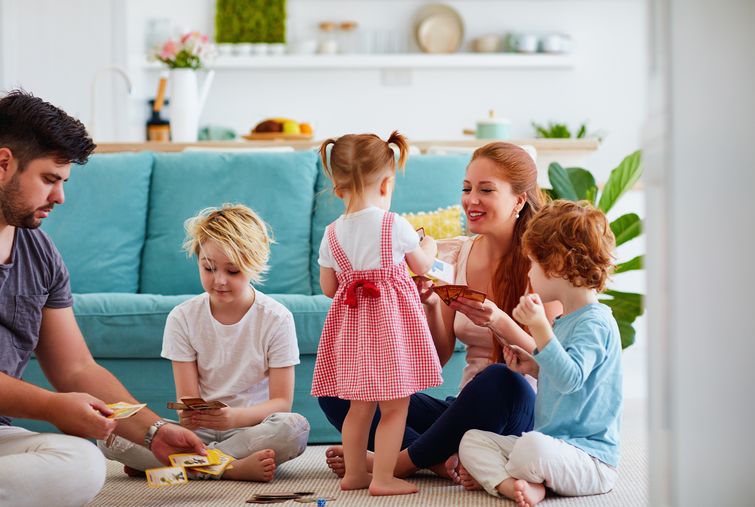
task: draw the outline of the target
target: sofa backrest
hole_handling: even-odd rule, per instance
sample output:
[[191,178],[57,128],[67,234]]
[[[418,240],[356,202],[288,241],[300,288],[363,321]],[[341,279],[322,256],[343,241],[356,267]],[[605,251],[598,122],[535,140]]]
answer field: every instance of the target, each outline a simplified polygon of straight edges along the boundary
[[276,243],[272,245],[268,279],[258,287],[266,293],[295,294],[311,294],[310,269],[309,265],[312,209],[317,171],[315,153],[310,150],[292,153],[201,153],[155,154],[148,208],[147,230],[141,266],[140,292],[169,295],[202,293],[195,258],[188,258],[181,248],[185,236],[184,221],[206,207],[216,207],[226,203],[242,203],[253,209],[270,225]]
[[[391,211],[399,213],[430,211],[460,203],[463,179],[471,154],[445,156],[425,155],[413,155],[409,157],[404,172],[397,172],[395,190],[392,198]],[[312,221],[312,251],[310,259],[312,278],[312,294],[322,294],[319,281],[319,267],[318,263],[319,247],[326,227],[344,212],[343,202],[332,194],[332,184],[323,172],[321,162],[318,157],[317,168],[317,177],[314,210]]]
[[71,288],[74,293],[113,292],[136,293],[139,286],[141,253],[144,241],[153,157],[151,152],[140,153],[98,154],[91,156],[88,163],[82,166],[72,166],[70,180],[65,185],[66,202],[56,208],[44,222],[42,228],[50,235],[60,252],[70,272]]

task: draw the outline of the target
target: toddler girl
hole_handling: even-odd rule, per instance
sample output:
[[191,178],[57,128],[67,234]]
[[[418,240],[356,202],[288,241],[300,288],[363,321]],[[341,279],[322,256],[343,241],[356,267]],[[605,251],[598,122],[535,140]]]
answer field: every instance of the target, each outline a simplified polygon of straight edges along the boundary
[[[325,141],[320,150],[324,170],[333,183],[334,193],[345,202],[345,214],[328,226],[320,247],[320,281],[324,294],[333,298],[319,345],[311,393],[316,397],[329,396],[350,400],[350,408],[342,429],[344,458],[346,471],[340,485],[343,490],[368,488],[373,496],[416,493],[416,486],[395,477],[393,471],[401,445],[410,394],[442,383],[441,369],[417,290],[406,269],[406,263],[416,274],[424,274],[431,268],[436,251],[435,241],[427,235],[420,243],[418,235],[406,220],[388,211],[395,182],[396,162],[391,143],[397,146],[400,154],[398,165],[403,168],[409,144],[398,132],[393,132],[387,142],[372,134],[348,135]],[[380,418],[375,437],[375,453],[371,476],[368,472],[366,455],[370,425],[379,404]],[[326,150],[332,143],[329,164]]]

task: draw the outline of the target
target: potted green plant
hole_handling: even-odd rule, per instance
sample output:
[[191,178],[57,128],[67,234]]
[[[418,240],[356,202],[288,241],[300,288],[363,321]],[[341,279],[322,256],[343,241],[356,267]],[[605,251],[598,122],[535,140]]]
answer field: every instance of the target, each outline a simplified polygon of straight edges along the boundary
[[602,142],[605,135],[602,131],[598,131],[588,134],[587,129],[587,123],[581,123],[574,135],[566,123],[550,122],[546,125],[542,125],[535,122],[531,122],[537,138],[549,138],[562,139],[575,138],[579,139],[586,138],[595,138]]
[[[566,168],[555,162],[549,165],[548,176],[552,188],[544,190],[551,199],[565,199],[573,201],[586,200],[607,214],[615,204],[639,179],[642,173],[641,160],[641,151],[638,150],[624,158],[620,164],[613,170],[600,193],[594,177],[588,170],[576,167]],[[634,320],[644,312],[643,294],[617,291],[610,288],[599,296],[601,302],[611,307],[621,333],[622,349],[634,344],[636,332],[633,326]],[[616,246],[624,244],[640,235],[643,228],[642,219],[635,213],[625,213],[609,223],[616,239]],[[639,255],[631,259],[617,264],[614,274],[643,269],[645,255]]]

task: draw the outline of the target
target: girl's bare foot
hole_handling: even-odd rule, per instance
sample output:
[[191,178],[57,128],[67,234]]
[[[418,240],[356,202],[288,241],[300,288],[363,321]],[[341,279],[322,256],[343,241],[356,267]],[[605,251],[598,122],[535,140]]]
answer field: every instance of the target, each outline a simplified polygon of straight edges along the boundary
[[543,484],[530,483],[524,479],[515,480],[514,487],[514,500],[517,504],[517,507],[531,507],[543,500],[545,493],[545,488]]
[[345,474],[340,482],[340,486],[341,490],[352,490],[365,489],[369,487],[372,481],[372,476],[369,472],[364,474],[355,475],[351,474]]
[[482,486],[478,483],[466,469],[462,464],[459,464],[458,469],[459,476],[460,478],[460,482],[467,491],[481,490]]
[[275,461],[275,452],[271,449],[265,449],[254,453],[242,459],[237,460],[233,462],[233,469],[224,472],[223,477],[229,479],[262,482],[270,482],[274,477],[276,468]]
[[393,477],[388,480],[379,482],[373,479],[369,486],[369,493],[374,496],[400,495],[417,493],[419,490],[417,486],[402,479]]
[[146,473],[143,471],[135,469],[126,465],[125,464],[123,470],[126,475],[130,477],[146,477]]

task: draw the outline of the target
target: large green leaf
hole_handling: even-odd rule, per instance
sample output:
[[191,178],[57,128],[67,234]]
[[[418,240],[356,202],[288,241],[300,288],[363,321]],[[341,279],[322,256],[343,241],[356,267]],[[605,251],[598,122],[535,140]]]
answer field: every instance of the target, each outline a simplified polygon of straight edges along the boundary
[[610,307],[617,321],[620,320],[631,323],[644,312],[643,298],[642,294],[622,292],[611,290],[606,290],[600,297],[600,301]]
[[644,255],[639,255],[630,260],[623,263],[618,264],[614,272],[616,274],[630,271],[635,270],[640,270],[644,268]]
[[578,200],[586,200],[594,205],[594,200],[598,189],[593,175],[588,171],[582,168],[578,168],[574,167],[565,169],[575,191]]
[[632,325],[633,324],[623,321],[617,321],[621,339],[622,349],[625,349],[630,346],[635,342],[636,331]]
[[600,197],[598,208],[607,213],[614,205],[618,199],[638,181],[642,173],[641,162],[641,151],[639,150],[626,157],[611,173]]
[[642,231],[642,223],[639,216],[634,213],[628,213],[621,216],[612,222],[611,222],[610,226],[616,240],[616,246],[621,245],[634,238],[640,235]]
[[553,191],[558,198],[573,201],[579,200],[576,191],[566,170],[557,162],[553,162],[549,165],[548,172],[549,180],[551,184]]

